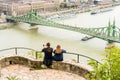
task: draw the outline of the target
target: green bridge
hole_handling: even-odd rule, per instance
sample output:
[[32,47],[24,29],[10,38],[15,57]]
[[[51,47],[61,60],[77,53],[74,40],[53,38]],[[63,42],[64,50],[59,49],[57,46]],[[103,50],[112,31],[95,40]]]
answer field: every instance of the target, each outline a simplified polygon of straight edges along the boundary
[[119,28],[115,26],[115,21],[113,21],[113,24],[109,24],[111,23],[109,22],[107,27],[93,28],[86,28],[73,26],[67,25],[62,24],[54,22],[55,21],[48,20],[45,18],[37,14],[37,12],[38,11],[32,10],[27,14],[22,16],[12,17],[7,17],[7,20],[11,20],[17,22],[23,22],[28,23],[34,25],[41,25],[51,27],[60,28],[74,31],[79,32],[83,34],[84,34],[92,36],[105,40],[109,42],[116,42],[120,43],[120,30]]

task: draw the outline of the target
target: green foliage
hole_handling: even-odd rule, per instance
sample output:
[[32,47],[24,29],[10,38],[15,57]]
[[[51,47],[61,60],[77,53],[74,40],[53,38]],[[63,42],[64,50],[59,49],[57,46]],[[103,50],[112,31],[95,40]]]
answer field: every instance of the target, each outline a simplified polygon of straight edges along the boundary
[[[44,56],[42,52],[37,52],[37,58],[43,58],[43,56]],[[36,57],[36,51],[32,51],[28,52],[28,54],[33,56]]]
[[15,76],[10,76],[5,78],[7,78],[7,80],[22,80],[20,79]]
[[90,63],[91,67],[92,65],[94,70],[90,72],[92,74],[88,74],[87,77],[89,80],[120,80],[120,48],[118,47],[113,47],[111,48],[106,48],[105,58],[103,59],[103,63],[102,64],[98,64],[96,61],[92,60],[90,60],[89,65]]

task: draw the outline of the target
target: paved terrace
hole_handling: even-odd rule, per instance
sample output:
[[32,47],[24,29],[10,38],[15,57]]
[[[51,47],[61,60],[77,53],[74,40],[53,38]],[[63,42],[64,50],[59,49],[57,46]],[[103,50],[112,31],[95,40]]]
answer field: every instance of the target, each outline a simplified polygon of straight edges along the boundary
[[[16,76],[18,78],[20,78],[22,80],[86,80],[85,77],[85,75],[89,73],[92,69],[92,67],[84,63],[80,62],[78,64],[78,60],[77,62],[72,60],[67,60],[60,62],[54,61],[53,64],[53,69],[41,69],[43,64],[41,57],[40,59],[36,58],[37,56],[35,55],[33,56],[32,54],[32,56],[27,54],[20,54],[20,52],[18,53],[19,50],[24,49],[25,51],[28,50],[33,51],[33,49],[28,48],[16,47],[14,48],[12,48],[0,50],[0,53],[4,55],[0,57],[0,73],[1,75],[0,80],[7,80],[7,78],[5,77]],[[12,54],[5,54],[7,53],[14,53]],[[79,55],[77,54],[77,56],[81,56]],[[21,52],[23,53],[25,53],[25,52]],[[10,51],[13,50],[12,52]],[[35,56],[36,56],[36,57],[33,57]],[[78,59],[79,61],[79,58]],[[27,52],[28,53],[28,51]]]
[[[30,61],[31,57],[30,59],[27,55],[27,59],[24,55],[24,58],[23,56],[13,55],[14,56],[4,57],[6,58],[2,57],[2,59],[0,61],[1,66],[1,70],[0,74],[1,74],[0,80],[7,80],[7,78],[5,77],[16,76],[18,78],[20,78],[22,80],[87,80],[83,77],[85,77],[85,74],[87,74],[89,70],[92,70],[90,66],[86,65],[83,63],[77,63],[73,61],[69,60],[70,61],[57,62],[53,62],[53,69],[42,69],[37,67],[40,67],[42,65],[42,61],[33,59]],[[37,68],[39,69],[34,69]]]
[[17,65],[11,65],[9,66],[8,66],[2,69],[1,72],[1,76],[0,80],[7,80],[6,76],[7,77],[12,76],[16,76],[16,77],[21,79],[22,80],[86,80],[86,79],[82,77],[72,73],[65,72],[58,70],[48,69],[34,70],[29,70],[31,69],[25,66]]

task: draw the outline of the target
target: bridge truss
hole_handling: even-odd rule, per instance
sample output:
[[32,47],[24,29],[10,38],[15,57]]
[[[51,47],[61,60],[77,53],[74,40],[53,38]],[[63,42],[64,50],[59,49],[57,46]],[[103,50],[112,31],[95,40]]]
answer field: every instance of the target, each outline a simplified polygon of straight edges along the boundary
[[51,27],[60,28],[74,31],[79,32],[83,34],[84,34],[92,36],[105,40],[109,42],[116,42],[120,43],[120,30],[117,26],[116,28],[115,22],[114,20],[112,25],[110,22],[109,22],[107,27],[93,28],[86,28],[74,26],[61,24],[59,23],[53,22],[55,21],[48,20],[45,18],[37,14],[37,11],[33,10],[32,9],[29,13],[22,16],[14,17],[7,17],[8,20],[10,20],[18,22],[23,22],[36,25],[41,25]]

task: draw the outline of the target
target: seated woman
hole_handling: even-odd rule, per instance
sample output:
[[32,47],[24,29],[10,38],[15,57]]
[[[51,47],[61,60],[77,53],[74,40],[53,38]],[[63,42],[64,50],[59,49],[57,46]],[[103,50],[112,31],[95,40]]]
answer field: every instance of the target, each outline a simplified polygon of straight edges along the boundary
[[66,51],[60,48],[62,47],[59,45],[58,44],[55,51],[54,49],[54,53],[53,60],[58,61],[63,61],[63,53],[66,53]]

